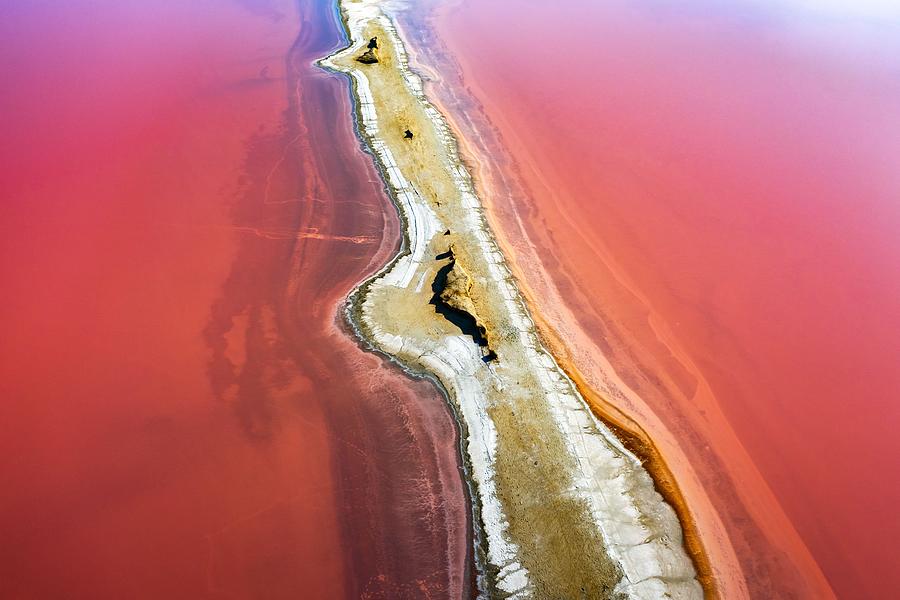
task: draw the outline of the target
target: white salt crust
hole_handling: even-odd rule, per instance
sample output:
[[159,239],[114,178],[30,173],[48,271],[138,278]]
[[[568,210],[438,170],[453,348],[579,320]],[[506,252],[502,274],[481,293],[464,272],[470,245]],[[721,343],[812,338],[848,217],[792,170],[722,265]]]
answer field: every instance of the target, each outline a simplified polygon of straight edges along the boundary
[[[451,164],[447,164],[466,210],[466,223],[454,223],[454,229],[470,234],[487,266],[488,287],[497,291],[517,336],[522,360],[536,374],[546,403],[576,465],[571,484],[571,493],[585,502],[607,551],[624,576],[613,591],[635,599],[669,598],[691,600],[704,597],[692,563],[682,546],[682,532],[675,512],[654,489],[653,482],[638,460],[590,410],[578,391],[537,337],[535,327],[489,229],[470,176],[457,155],[455,140],[444,118],[425,97],[421,80],[409,67],[404,48],[392,20],[385,14],[386,4],[377,0],[341,1],[340,6],[352,41],[351,52],[362,51],[365,24],[375,20],[393,40],[406,86],[422,104],[437,131]],[[416,363],[436,376],[448,391],[467,430],[465,448],[478,495],[489,563],[499,566],[496,585],[513,598],[534,598],[527,571],[519,561],[520,548],[510,539],[505,514],[496,492],[494,468],[498,433],[487,411],[488,394],[503,388],[502,366],[485,365],[479,350],[466,335],[450,335],[424,341],[382,330],[369,300],[382,288],[391,287],[421,291],[428,273],[424,266],[428,242],[445,229],[439,218],[404,176],[386,144],[379,139],[378,117],[366,75],[359,69],[344,69],[327,57],[320,62],[327,68],[348,73],[354,80],[362,131],[380,162],[407,227],[408,251],[373,277],[359,313],[376,346],[386,354]],[[414,282],[417,270],[425,270]]]

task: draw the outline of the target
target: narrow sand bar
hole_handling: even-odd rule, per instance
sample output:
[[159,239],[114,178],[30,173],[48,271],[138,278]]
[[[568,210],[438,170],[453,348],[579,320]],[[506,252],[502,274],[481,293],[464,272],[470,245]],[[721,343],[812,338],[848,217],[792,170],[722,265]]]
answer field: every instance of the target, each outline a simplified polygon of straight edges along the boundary
[[[487,222],[446,120],[425,97],[420,79],[409,69],[403,44],[394,26],[375,0],[345,0],[339,5],[352,45],[322,60],[324,66],[351,76],[361,133],[374,154],[406,227],[406,243],[399,257],[355,291],[349,317],[366,341],[413,372],[438,378],[460,419],[464,455],[472,481],[483,589],[516,598],[555,597],[701,598],[705,592],[687,550],[677,514],[656,490],[653,479],[638,460],[592,412],[576,388],[543,345]],[[377,38],[376,64],[358,62],[372,38]]]

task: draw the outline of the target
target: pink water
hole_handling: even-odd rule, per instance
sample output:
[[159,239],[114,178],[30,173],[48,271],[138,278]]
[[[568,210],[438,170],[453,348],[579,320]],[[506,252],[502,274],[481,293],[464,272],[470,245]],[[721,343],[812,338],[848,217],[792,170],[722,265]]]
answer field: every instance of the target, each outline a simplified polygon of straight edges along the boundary
[[360,350],[338,314],[350,289],[391,257],[400,240],[400,223],[376,170],[354,134],[348,82],[311,64],[342,42],[331,1],[160,2],[77,0],[6,3],[0,23],[0,62],[2,66],[0,172],[0,330],[0,598],[399,598],[463,595],[468,587],[469,512],[459,469],[456,427],[443,399],[430,383],[411,380],[380,358]]
[[883,598],[900,587],[895,540],[900,537],[898,468],[900,413],[900,52],[900,18],[896,12],[851,12],[848,6],[739,3],[511,2],[504,0],[465,0],[411,26],[426,61],[435,63],[433,90],[470,140],[468,149],[499,233],[510,247],[534,306],[568,342],[571,362],[590,380],[605,355],[641,401],[633,403],[636,417],[659,442],[696,513],[712,555],[720,578],[758,597],[823,597]]

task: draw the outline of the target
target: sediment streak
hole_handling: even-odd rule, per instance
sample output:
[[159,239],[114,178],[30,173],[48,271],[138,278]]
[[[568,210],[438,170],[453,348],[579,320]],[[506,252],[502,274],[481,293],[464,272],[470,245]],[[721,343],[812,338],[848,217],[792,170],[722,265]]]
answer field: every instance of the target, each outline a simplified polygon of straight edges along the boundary
[[[324,67],[350,75],[353,85],[360,133],[375,156],[406,228],[404,247],[397,259],[355,290],[349,315],[369,344],[416,372],[429,373],[441,381],[462,422],[463,446],[478,508],[485,555],[482,581],[485,593],[516,598],[555,597],[702,598],[693,563],[683,548],[681,527],[674,511],[655,490],[652,480],[639,462],[594,415],[542,343],[491,232],[447,122],[425,96],[421,79],[410,69],[396,28],[377,0],[341,0],[340,7],[351,45],[320,61]],[[442,264],[436,258],[452,245],[453,253],[473,281],[468,296],[486,329],[492,357],[466,333],[435,311],[432,285]],[[372,37],[377,37],[379,63],[363,65],[355,60]],[[416,132],[413,140],[402,136],[406,128]]]

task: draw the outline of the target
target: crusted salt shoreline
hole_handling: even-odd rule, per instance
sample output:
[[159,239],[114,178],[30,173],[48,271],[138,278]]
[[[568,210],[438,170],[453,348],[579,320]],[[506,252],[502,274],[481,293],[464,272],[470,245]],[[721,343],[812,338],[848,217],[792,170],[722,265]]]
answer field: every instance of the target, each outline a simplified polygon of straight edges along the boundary
[[[352,45],[321,60],[323,67],[348,74],[352,78],[360,131],[375,156],[403,220],[407,238],[399,257],[353,291],[352,321],[366,341],[412,371],[429,373],[440,381],[461,420],[464,451],[483,532],[488,591],[518,598],[558,595],[699,598],[703,593],[683,544],[678,517],[655,490],[652,480],[637,460],[595,416],[540,341],[510,273],[488,227],[468,173],[457,155],[456,144],[444,118],[426,99],[420,78],[410,70],[397,30],[376,0],[340,1],[340,10]],[[475,308],[498,360],[488,360],[482,347],[433,310],[430,292],[441,265],[435,258],[452,244],[458,261],[472,275],[470,304]],[[376,32],[384,50],[385,64],[364,66],[353,61]],[[395,129],[401,122],[417,128],[416,145],[403,141]]]

